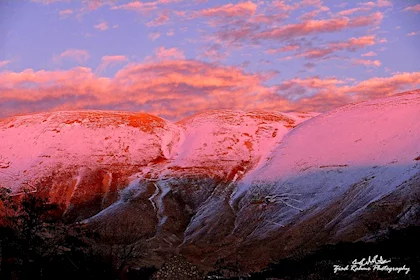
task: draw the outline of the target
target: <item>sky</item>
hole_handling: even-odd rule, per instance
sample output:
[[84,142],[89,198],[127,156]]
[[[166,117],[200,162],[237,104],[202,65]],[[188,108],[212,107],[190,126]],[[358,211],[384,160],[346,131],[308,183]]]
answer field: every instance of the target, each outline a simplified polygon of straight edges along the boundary
[[0,117],[48,111],[84,109],[131,111],[148,113],[175,121],[206,110],[222,109],[324,112],[346,104],[383,97],[420,87],[420,0],[325,1],[321,0],[286,1],[274,0],[225,1],[219,0],[130,0],[0,0]]

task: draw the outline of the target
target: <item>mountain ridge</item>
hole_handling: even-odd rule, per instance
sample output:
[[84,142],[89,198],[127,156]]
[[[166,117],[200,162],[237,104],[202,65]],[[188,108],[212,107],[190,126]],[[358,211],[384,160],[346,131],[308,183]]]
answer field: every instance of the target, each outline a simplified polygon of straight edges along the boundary
[[[210,269],[218,260],[223,259],[233,262],[241,255],[240,265],[244,271],[258,270],[272,260],[283,258],[297,251],[307,251],[330,242],[351,241],[373,238],[390,227],[400,227],[419,224],[418,177],[420,173],[420,128],[420,89],[413,92],[345,106],[323,114],[231,111],[225,110],[201,113],[174,123],[147,114],[94,111],[66,111],[7,118],[0,121],[0,185],[16,190],[23,185],[39,182],[48,187],[52,200],[60,204],[63,216],[69,221],[77,221],[96,226],[106,225],[118,232],[124,224],[140,240],[147,240],[153,262],[162,262],[174,253],[182,254],[206,269]],[[252,257],[251,251],[260,253],[260,258]],[[378,219],[378,210],[387,214]]]

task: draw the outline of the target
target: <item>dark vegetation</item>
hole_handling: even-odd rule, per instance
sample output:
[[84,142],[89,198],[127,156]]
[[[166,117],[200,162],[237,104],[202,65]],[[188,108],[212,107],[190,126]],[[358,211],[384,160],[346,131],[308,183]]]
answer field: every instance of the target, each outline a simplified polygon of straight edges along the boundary
[[57,213],[58,207],[50,202],[47,195],[40,188],[32,187],[27,187],[19,194],[12,194],[8,189],[0,188],[0,280],[17,279],[69,279],[76,280],[89,279],[148,279],[157,269],[153,267],[145,267],[133,270],[127,269],[127,265],[136,258],[141,249],[142,245],[135,242],[129,238],[123,238],[118,245],[111,242],[114,233],[108,235],[106,230],[96,231],[91,229],[87,229],[85,225],[78,223],[64,224]]
[[[286,280],[293,279],[338,279],[420,279],[420,227],[412,227],[398,230],[390,229],[386,235],[376,242],[359,242],[353,243],[347,242],[343,242],[333,245],[325,245],[318,250],[306,255],[285,259],[271,265],[261,272],[253,274],[249,279],[282,279]],[[366,272],[362,271],[354,272],[338,272],[334,275],[333,266],[338,265],[344,266],[351,263],[355,259],[359,260],[377,255],[381,256],[385,259],[392,260],[389,266],[396,267],[409,267],[410,271],[407,275],[403,272],[398,273],[394,272],[389,273],[376,271]]]
[[[389,229],[388,233],[375,242],[340,242],[337,244],[324,245],[319,249],[307,254],[297,254],[294,256],[271,264],[267,267],[259,272],[244,276],[233,264],[224,264],[219,261],[217,270],[210,273],[209,279],[240,280],[323,280],[331,279],[332,280],[340,280],[344,279],[355,280],[391,280],[404,279],[415,280],[420,279],[420,227],[416,226],[412,226],[404,229]],[[389,273],[384,271],[351,271],[334,273],[334,265],[339,265],[344,267],[356,259],[360,261],[361,259],[376,256],[374,255],[382,256],[384,259],[392,261],[387,266],[396,267],[409,267],[411,271],[407,274],[394,272]]]

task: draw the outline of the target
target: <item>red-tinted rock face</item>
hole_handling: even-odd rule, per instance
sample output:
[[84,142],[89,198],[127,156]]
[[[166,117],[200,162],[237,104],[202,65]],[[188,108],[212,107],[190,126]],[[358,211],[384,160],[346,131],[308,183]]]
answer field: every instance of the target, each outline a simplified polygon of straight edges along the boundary
[[[59,112],[9,118],[0,121],[0,184],[18,193],[20,187],[39,183],[48,189],[50,198],[61,206],[62,214],[67,221],[82,221],[88,225],[105,226],[116,236],[147,240],[148,248],[155,261],[161,263],[175,252],[181,253],[207,270],[220,259],[239,263],[242,270],[257,269],[276,259],[288,256],[298,250],[303,252],[329,242],[352,241],[370,236],[391,225],[396,227],[419,223],[418,217],[419,207],[417,182],[420,175],[420,163],[416,159],[420,153],[420,92],[344,107],[311,119],[309,114],[284,114],[269,112],[214,111],[193,116],[174,124],[150,115],[118,112]],[[379,212],[385,213],[381,219],[375,219]],[[383,208],[392,201],[392,207]]]
[[129,178],[151,163],[164,161],[170,156],[172,145],[176,145],[181,130],[159,118],[145,114],[91,111],[93,112],[63,112],[39,114],[12,118],[2,120],[0,136],[2,144],[0,150],[0,161],[4,163],[1,174],[1,185],[16,190],[26,184],[35,185],[37,181],[49,188],[51,199],[62,207],[65,216],[73,221],[88,218],[117,201],[119,191],[125,188],[130,182]]

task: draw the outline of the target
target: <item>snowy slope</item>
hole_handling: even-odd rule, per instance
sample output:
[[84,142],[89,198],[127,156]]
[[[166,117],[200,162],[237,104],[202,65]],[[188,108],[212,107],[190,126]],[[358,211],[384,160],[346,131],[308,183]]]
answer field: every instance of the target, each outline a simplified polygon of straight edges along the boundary
[[[264,161],[264,157],[268,154],[275,145],[279,143],[285,134],[300,123],[313,115],[304,113],[297,115],[291,115],[274,112],[261,111],[249,112],[226,110],[220,110],[216,111],[212,111],[192,116],[177,123],[183,129],[184,140],[177,151],[177,155],[172,165],[184,168],[204,166],[211,167],[218,167],[223,166],[223,171],[232,170],[237,164],[253,165],[261,159]],[[214,172],[222,171],[215,169]]]
[[275,256],[287,255],[286,251],[305,246],[315,246],[319,243],[334,242],[341,240],[352,241],[374,235],[391,226],[398,227],[404,225],[420,223],[419,218],[403,219],[405,213],[418,213],[419,209],[418,201],[419,193],[418,178],[420,173],[420,91],[342,107],[307,121],[286,135],[278,146],[273,150],[268,161],[245,176],[231,197],[231,204],[237,206],[234,235],[247,236],[247,240],[266,238],[277,240],[273,247],[279,252],[272,252]]
[[[306,122],[284,137],[282,143],[277,146],[263,166],[248,175],[243,181],[244,185],[252,185],[252,182],[261,181],[273,183],[278,186],[284,186],[281,182],[299,177],[311,176],[311,180],[318,176],[321,180],[320,184],[325,184],[325,174],[328,174],[328,185],[340,186],[347,185],[370,173],[370,168],[381,169],[390,167],[403,169],[418,164],[414,159],[420,155],[420,94],[406,94],[389,98],[345,106],[314,118]],[[386,181],[377,183],[382,185],[382,195],[392,188]],[[301,188],[308,188],[308,184],[304,183]],[[400,180],[404,179],[404,175],[399,173]],[[315,185],[316,181],[311,181],[311,185]],[[384,174],[381,178],[389,177]],[[324,189],[329,187],[323,185]]]
[[[183,233],[186,227],[193,229],[195,224],[201,225],[200,209],[208,209],[221,210],[215,206],[215,201],[222,199],[233,190],[233,182],[241,178],[249,169],[253,168],[260,162],[264,162],[267,155],[281,140],[284,135],[300,123],[314,115],[305,113],[297,114],[283,114],[276,112],[249,112],[225,110],[218,110],[195,115],[176,123],[180,130],[180,139],[175,150],[173,148],[173,158],[164,162],[152,165],[142,174],[137,174],[124,193],[130,192],[148,199],[147,203],[152,206],[149,212],[143,209],[143,213],[148,212],[150,216],[146,224],[154,223],[150,220],[155,216],[156,224],[153,236],[155,243],[160,237],[167,241],[170,235],[172,244],[179,244],[183,242]],[[108,220],[118,212],[124,212],[127,216],[129,202],[122,198],[117,203],[94,216],[87,222],[99,222]],[[190,216],[197,212],[198,219]],[[175,236],[174,232],[182,233]],[[161,243],[155,246],[161,248]]]
[[[52,199],[62,205],[67,214],[76,219],[87,218],[93,215],[97,218],[126,206],[122,201],[128,196],[144,195],[155,213],[149,214],[163,225],[167,218],[164,200],[174,187],[181,193],[185,193],[184,200],[193,208],[198,207],[213,191],[220,180],[229,181],[240,171],[235,180],[262,159],[281,139],[285,133],[312,115],[303,113],[290,115],[273,112],[246,112],[222,110],[196,115],[175,124],[150,115],[121,112],[93,111],[73,111],[48,113],[8,118],[0,121],[0,185],[14,189],[16,193],[21,186],[33,186],[37,183],[49,187]],[[196,191],[187,190],[188,183],[193,177],[200,189]],[[210,178],[211,183],[202,183]]]
[[152,254],[170,254],[176,251],[207,264],[216,262],[217,258],[230,257],[238,250],[249,256],[241,260],[248,268],[260,266],[271,260],[286,256],[298,248],[303,250],[327,243],[343,240],[353,241],[374,236],[390,226],[397,227],[419,223],[420,209],[420,89],[411,93],[345,106],[321,115],[256,111],[249,112],[225,110],[212,111],[195,115],[175,123],[145,114],[97,111],[75,112],[58,112],[14,117],[0,120],[0,185],[16,190],[27,182],[32,185],[38,181],[49,187],[52,199],[60,203],[67,218],[97,224],[105,223],[116,229],[126,228],[125,223],[142,239],[147,239]]
[[283,177],[323,166],[334,166],[345,165],[349,167],[356,166],[397,164],[410,164],[416,156],[420,155],[420,145],[418,141],[420,136],[420,100],[418,94],[412,94],[398,96],[380,101],[376,100],[359,104],[342,107],[313,119],[304,124],[288,135],[272,154],[272,159],[267,162],[267,168],[262,169],[260,176],[268,180],[276,180],[276,178]]
[[[14,117],[0,120],[0,162],[2,181],[7,186],[17,185],[22,180],[33,180],[40,176],[40,172],[49,172],[58,165],[82,167],[96,165],[106,166],[115,164],[140,166],[146,165],[160,157],[166,160],[174,159],[172,166],[189,167],[204,165],[211,166],[212,163],[248,161],[252,158],[259,158],[268,151],[288,131],[302,121],[311,117],[310,113],[289,117],[285,114],[273,113],[218,111],[191,117],[176,124],[171,124],[164,120],[150,115],[124,112],[90,111],[67,111]],[[259,141],[264,141],[264,145],[259,145]],[[8,184],[7,176],[11,177]]]
[[223,255],[235,258],[234,254],[240,250],[245,254],[258,255],[259,259],[250,257],[246,266],[251,267],[260,261],[285,257],[297,250],[309,250],[322,244],[344,240],[353,241],[376,235],[390,227],[398,228],[403,226],[420,224],[420,187],[418,179],[420,175],[420,90],[412,93],[345,106],[306,121],[283,136],[281,140],[259,165],[249,171],[234,185],[232,193],[220,192],[213,199],[201,205],[191,220],[185,232],[183,247],[184,253],[206,254],[206,261],[214,260],[214,255],[205,253],[216,251],[219,256]]
[[88,213],[93,213],[113,202],[116,198],[118,190],[125,187],[128,182],[128,177],[155,161],[162,161],[171,156],[172,148],[176,146],[180,132],[177,127],[157,117],[145,114],[95,111],[81,111],[73,112],[69,111],[20,116],[0,120],[0,186],[12,188],[16,193],[20,187],[34,187],[38,184],[49,189],[52,200],[61,204],[65,211],[71,205],[85,204],[101,195],[103,201],[98,201],[96,209],[91,209]]

